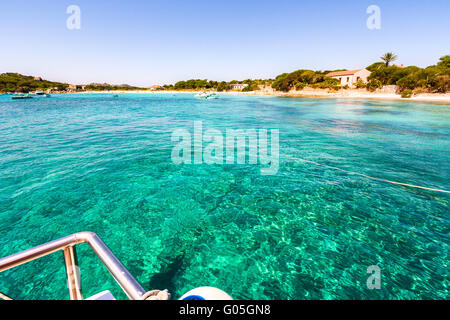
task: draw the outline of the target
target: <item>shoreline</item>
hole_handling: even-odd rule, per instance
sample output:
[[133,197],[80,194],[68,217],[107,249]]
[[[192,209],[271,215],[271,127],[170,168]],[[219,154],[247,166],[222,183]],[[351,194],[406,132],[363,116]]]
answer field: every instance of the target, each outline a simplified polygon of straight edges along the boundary
[[[419,94],[409,98],[402,98],[400,94],[379,92],[371,92],[359,89],[352,89],[342,90],[335,92],[329,92],[325,89],[306,89],[299,91],[281,92],[265,89],[267,90],[263,90],[248,92],[233,91],[219,92],[213,92],[218,95],[247,96],[287,97],[290,98],[313,98],[336,99],[368,99],[375,100],[424,102],[432,102],[450,104],[450,94],[435,94],[429,93]],[[68,94],[92,94],[96,93],[103,94],[107,93],[134,94],[194,94],[208,90],[183,90],[177,91],[173,90],[163,91],[135,90],[117,90],[115,91],[90,91],[71,93]]]
[[362,91],[360,90],[351,89],[347,90],[343,90],[336,92],[324,92],[317,90],[310,90],[281,93],[275,93],[274,96],[285,97],[325,98],[332,99],[365,99],[395,101],[402,101],[409,102],[407,101],[422,102],[436,102],[450,104],[450,94],[419,94],[410,98],[402,98],[400,94],[390,93]]

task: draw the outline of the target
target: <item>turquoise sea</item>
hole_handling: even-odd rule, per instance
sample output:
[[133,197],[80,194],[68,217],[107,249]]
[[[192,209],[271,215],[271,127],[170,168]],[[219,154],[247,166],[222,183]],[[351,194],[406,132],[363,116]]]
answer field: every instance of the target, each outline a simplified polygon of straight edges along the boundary
[[[450,106],[442,104],[357,100],[224,96],[217,100],[199,100],[190,95],[151,95],[121,94],[118,99],[109,94],[65,95],[19,101],[0,95],[0,258],[79,231],[91,231],[97,233],[146,290],[168,288],[175,299],[194,287],[213,286],[223,289],[236,299],[448,299],[450,194],[394,185],[303,161],[307,160],[370,176],[450,191]],[[280,166],[277,176],[260,175],[260,165],[174,165],[171,160],[173,130],[184,128],[193,132],[194,121],[203,121],[203,128],[228,129],[280,129]],[[0,274],[0,290],[16,299],[68,299],[62,252]],[[119,298],[126,298],[86,244],[78,249],[84,297],[109,289]],[[367,289],[367,267],[377,264],[381,271],[381,290]]]

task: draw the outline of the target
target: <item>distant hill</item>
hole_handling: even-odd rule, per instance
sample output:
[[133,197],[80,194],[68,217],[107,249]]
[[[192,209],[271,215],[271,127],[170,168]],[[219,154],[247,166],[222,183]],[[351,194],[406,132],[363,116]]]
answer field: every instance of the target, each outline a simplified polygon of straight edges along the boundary
[[66,91],[71,92],[89,90],[95,91],[112,90],[145,90],[145,88],[136,87],[125,84],[119,85],[112,85],[105,83],[102,84],[96,83],[84,86],[80,85],[70,85],[66,83],[54,82],[41,79],[40,77],[28,76],[16,73],[4,73],[0,75],[0,92],[21,92],[26,93],[38,90],[56,89],[58,91]]
[[57,88],[57,90],[62,91],[66,90],[69,86],[68,84],[43,80],[39,77],[27,76],[16,73],[4,73],[0,75],[0,92],[22,92],[26,93],[30,91],[40,90],[44,90],[52,88]]
[[117,85],[113,85],[106,83],[100,84],[102,83],[93,83],[86,86],[85,87],[86,90],[93,91],[100,91],[111,90],[109,91],[120,90],[124,91],[131,90],[146,90],[146,88],[137,87],[126,84]]

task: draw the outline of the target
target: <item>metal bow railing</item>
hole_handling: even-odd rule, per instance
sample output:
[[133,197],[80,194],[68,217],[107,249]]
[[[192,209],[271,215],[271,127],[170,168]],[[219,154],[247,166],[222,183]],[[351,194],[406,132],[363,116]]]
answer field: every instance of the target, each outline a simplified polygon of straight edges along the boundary
[[[76,252],[76,245],[87,242],[99,258],[128,297],[132,300],[141,300],[146,292],[128,271],[125,267],[114,255],[111,251],[95,233],[89,232],[81,232],[53,241],[19,253],[0,259],[0,273],[7,270],[48,255],[58,251],[63,251],[64,255],[69,291],[71,300],[83,300],[81,289],[80,277]],[[3,294],[3,298],[10,299],[9,297]]]

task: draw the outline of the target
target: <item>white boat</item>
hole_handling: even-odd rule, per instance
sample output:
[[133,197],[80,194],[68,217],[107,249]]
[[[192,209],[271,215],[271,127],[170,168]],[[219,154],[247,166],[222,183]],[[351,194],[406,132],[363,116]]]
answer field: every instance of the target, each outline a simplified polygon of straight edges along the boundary
[[200,92],[196,94],[195,93],[194,97],[199,98],[206,98],[209,94],[206,92]]
[[219,98],[217,96],[214,92],[200,92],[196,94],[195,95],[196,98],[211,99],[215,99]]

